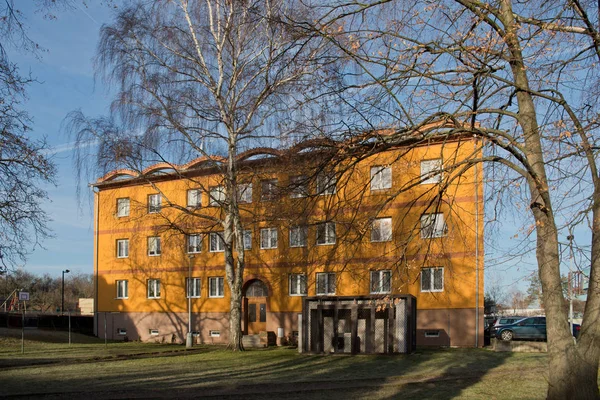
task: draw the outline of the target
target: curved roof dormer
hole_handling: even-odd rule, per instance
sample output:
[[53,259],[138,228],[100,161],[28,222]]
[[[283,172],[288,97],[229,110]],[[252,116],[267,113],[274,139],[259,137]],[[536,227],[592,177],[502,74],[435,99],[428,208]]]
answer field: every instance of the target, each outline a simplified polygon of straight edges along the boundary
[[176,172],[181,168],[175,164],[171,164],[164,162],[152,165],[148,167],[142,171],[142,175],[157,175]]
[[217,163],[221,163],[225,162],[225,158],[220,156],[216,156],[210,157],[202,156],[191,161],[181,166],[181,170],[188,170],[201,167],[206,165],[213,166]]
[[129,179],[138,177],[140,175],[136,171],[129,169],[119,169],[117,170],[111,171],[106,174],[102,177],[98,179],[97,183],[101,183],[120,180]]
[[256,148],[245,151],[241,153],[237,156],[237,161],[243,161],[248,160],[255,157],[258,158],[263,158],[260,156],[268,156],[281,157],[284,152],[276,149],[270,148],[262,147],[260,148]]

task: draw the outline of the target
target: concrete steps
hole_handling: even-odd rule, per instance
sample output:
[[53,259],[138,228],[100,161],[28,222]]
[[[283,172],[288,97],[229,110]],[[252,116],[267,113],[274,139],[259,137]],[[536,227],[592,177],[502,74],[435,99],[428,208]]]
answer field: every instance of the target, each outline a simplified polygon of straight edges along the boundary
[[261,348],[266,347],[266,344],[261,340],[261,336],[258,334],[254,334],[256,335],[244,335],[242,339],[242,343],[245,349],[246,348]]

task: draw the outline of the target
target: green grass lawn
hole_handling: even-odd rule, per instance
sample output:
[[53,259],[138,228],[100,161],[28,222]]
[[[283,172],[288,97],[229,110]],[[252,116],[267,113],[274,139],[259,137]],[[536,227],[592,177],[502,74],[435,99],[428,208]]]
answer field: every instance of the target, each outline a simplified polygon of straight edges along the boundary
[[3,335],[0,339],[0,392],[2,396],[92,398],[131,398],[154,397],[187,398],[229,398],[262,399],[280,397],[287,399],[352,399],[356,398],[383,399],[422,399],[426,398],[447,399],[455,398],[478,399],[546,398],[546,355],[539,353],[495,353],[488,350],[466,349],[422,350],[410,355],[382,356],[299,355],[295,349],[273,348],[234,353],[217,346],[198,346],[190,353],[181,345],[138,343],[110,343],[105,347],[104,342],[95,338],[77,337],[73,344],[34,340],[26,341],[24,354],[20,354],[20,339]]

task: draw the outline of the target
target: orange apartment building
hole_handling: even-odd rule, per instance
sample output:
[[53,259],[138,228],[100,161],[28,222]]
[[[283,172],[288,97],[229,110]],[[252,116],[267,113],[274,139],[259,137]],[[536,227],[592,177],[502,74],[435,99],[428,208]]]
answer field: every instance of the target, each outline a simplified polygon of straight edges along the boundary
[[[249,335],[270,331],[291,338],[299,332],[298,319],[305,296],[371,296],[375,298],[406,294],[415,295],[417,306],[417,346],[483,346],[483,191],[481,167],[459,168],[452,172],[447,168],[479,152],[477,139],[458,137],[443,143],[430,143],[411,148],[396,148],[350,163],[315,171],[315,154],[291,151],[267,155],[240,155],[242,175],[239,199],[244,228],[244,245],[246,250],[243,331]],[[197,340],[204,343],[228,343],[229,290],[225,278],[223,245],[219,235],[223,228],[210,217],[220,217],[220,176],[213,160],[199,159],[182,166],[158,164],[139,173],[126,170],[113,171],[95,182],[95,232],[96,328],[98,336],[118,339],[184,342],[188,328],[188,303],[191,307],[191,325]],[[197,216],[184,212],[191,209]]]

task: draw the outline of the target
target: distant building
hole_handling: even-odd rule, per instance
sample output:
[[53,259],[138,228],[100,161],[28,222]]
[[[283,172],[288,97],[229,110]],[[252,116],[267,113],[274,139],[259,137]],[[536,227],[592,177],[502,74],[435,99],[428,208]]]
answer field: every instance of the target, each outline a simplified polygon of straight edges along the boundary
[[[304,151],[269,156],[239,155],[243,172],[238,187],[246,253],[243,308],[243,330],[246,336],[275,331],[291,338],[299,331],[298,318],[304,296],[370,296],[378,298],[409,293],[417,298],[417,345],[483,346],[483,191],[481,167],[461,169],[462,175],[440,171],[444,165],[463,160],[474,151],[477,142],[470,138],[455,138],[442,143],[430,143],[410,149],[394,148],[359,161],[354,165],[337,165],[314,177],[314,154]],[[127,170],[114,171],[96,181],[95,272],[97,289],[96,330],[103,336],[105,323],[109,338],[184,341],[188,322],[188,296],[191,300],[193,329],[201,342],[216,343],[228,341],[229,289],[225,279],[222,227],[205,219],[187,216],[177,207],[186,207],[204,215],[219,217],[222,181],[213,160],[199,159],[182,166],[161,164],[145,169],[142,174]],[[436,200],[441,185],[447,185],[443,195]]]
[[77,308],[81,315],[94,315],[94,298],[79,298]]

